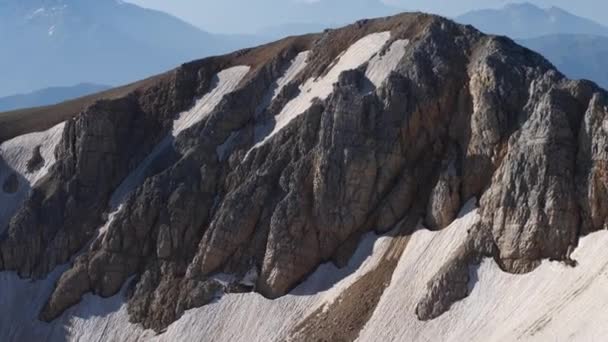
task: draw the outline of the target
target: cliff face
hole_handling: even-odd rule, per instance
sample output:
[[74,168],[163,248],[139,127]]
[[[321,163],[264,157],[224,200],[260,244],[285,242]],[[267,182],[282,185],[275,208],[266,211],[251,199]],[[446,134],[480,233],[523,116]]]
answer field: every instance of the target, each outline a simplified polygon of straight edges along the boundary
[[[11,217],[0,243],[0,268],[30,278],[42,278],[63,263],[70,263],[40,313],[40,319],[51,321],[90,292],[107,298],[129,284],[128,309],[131,320],[160,332],[189,309],[203,306],[225,293],[256,291],[268,298],[280,298],[308,277],[321,263],[332,261],[343,266],[362,235],[371,231],[382,233],[397,229],[402,236],[410,236],[420,219],[428,229],[439,230],[451,224],[466,201],[478,198],[479,218],[460,247],[434,275],[415,310],[420,320],[438,317],[469,293],[470,267],[490,257],[506,272],[525,273],[535,269],[544,258],[575,264],[569,257],[584,234],[608,227],[608,141],[607,94],[590,82],[567,80],[543,58],[503,37],[484,36],[475,29],[423,14],[406,14],[364,22],[316,35],[291,38],[253,49],[187,64],[121,97],[97,102],[63,123],[53,159],[36,179],[15,158],[10,140],[2,144],[0,177],[6,198],[20,180],[28,188],[18,206],[6,216]],[[46,141],[30,139],[32,152]]]

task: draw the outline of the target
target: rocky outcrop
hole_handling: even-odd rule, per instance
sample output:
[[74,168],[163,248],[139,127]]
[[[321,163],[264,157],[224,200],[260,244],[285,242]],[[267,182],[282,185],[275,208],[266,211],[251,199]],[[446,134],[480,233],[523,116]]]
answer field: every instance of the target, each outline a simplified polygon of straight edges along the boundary
[[[534,269],[543,258],[567,261],[581,234],[606,227],[608,215],[606,93],[591,83],[568,81],[543,58],[505,38],[485,36],[474,29],[441,18],[419,14],[406,14],[396,17],[367,21],[317,35],[291,38],[265,46],[186,64],[148,88],[140,89],[123,98],[99,102],[68,122],[56,154],[58,162],[35,188],[0,243],[2,270],[17,270],[22,277],[41,277],[62,263],[73,260],[40,314],[42,320],[52,320],[90,291],[104,297],[115,295],[129,281],[128,309],[132,320],[160,332],[190,308],[204,305],[226,292],[256,291],[271,299],[285,295],[325,261],[348,259],[344,254],[364,232],[386,232],[407,218],[420,218],[430,229],[441,229],[452,223],[464,201],[478,197],[481,217],[462,247],[434,277],[415,311],[420,319],[433,319],[469,293],[470,268],[487,256],[495,259],[506,272],[521,273]],[[275,134],[268,136],[285,107],[300,96],[302,83],[325,77],[342,53],[363,37],[380,32],[391,32],[378,56],[389,56],[388,49],[394,41],[408,40],[395,68],[373,71],[388,75],[379,85],[369,79],[370,61],[341,72],[327,97],[315,99]],[[175,137],[169,134],[174,118],[213,88],[214,76],[221,70],[244,64],[251,70],[204,118]],[[122,181],[159,145],[163,148],[145,171],[144,180],[117,207],[107,203]],[[291,61],[302,51],[309,51],[307,65],[268,102]]]
[[41,146],[36,146],[33,150],[32,154],[29,160],[27,161],[26,168],[29,173],[31,173],[38,170],[44,166],[45,162],[44,158],[42,157],[40,149],[41,149]]

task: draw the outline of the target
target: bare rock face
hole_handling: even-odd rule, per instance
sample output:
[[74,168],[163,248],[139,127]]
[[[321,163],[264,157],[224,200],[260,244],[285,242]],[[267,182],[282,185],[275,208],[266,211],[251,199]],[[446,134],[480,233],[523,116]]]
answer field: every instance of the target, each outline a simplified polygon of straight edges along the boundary
[[580,230],[585,233],[608,228],[608,181],[608,111],[606,95],[602,94],[595,94],[591,100],[580,126],[578,133],[578,150],[575,169],[576,174],[575,183],[577,187],[577,203],[580,203],[582,213]]
[[458,176],[457,159],[453,154],[448,160],[444,162],[443,169],[436,184],[433,188],[431,192],[428,205],[426,210],[426,226],[430,228],[443,228],[448,226],[454,219],[461,208],[460,191],[460,177]]
[[[543,58],[505,38],[487,36],[439,17],[408,13],[395,17],[366,21],[322,34],[291,38],[261,47],[189,63],[120,98],[98,102],[67,122],[62,141],[56,152],[58,162],[32,192],[0,241],[0,268],[17,271],[22,277],[43,277],[60,264],[72,261],[71,268],[62,275],[39,317],[47,321],[55,318],[89,292],[106,297],[114,295],[131,279],[127,308],[132,320],[160,332],[189,309],[205,305],[226,292],[255,291],[269,298],[284,296],[324,262],[345,258],[343,254],[366,231],[387,232],[406,218],[419,218],[431,229],[442,229],[452,223],[463,203],[474,197],[479,199],[480,220],[468,234],[468,241],[433,278],[415,313],[424,320],[439,316],[469,293],[471,267],[490,256],[506,271],[516,273],[531,272],[544,258],[567,261],[581,234],[608,227],[608,139],[607,94],[592,83],[568,81]],[[377,63],[371,60],[341,72],[326,98],[317,97],[274,135],[267,137],[283,109],[304,91],[303,83],[325,77],[344,51],[360,39],[379,32],[391,32],[377,56],[391,56],[390,48],[395,41],[408,40],[394,66],[369,71]],[[176,136],[171,135],[172,122],[202,96],[213,90],[217,72],[242,64],[250,67],[248,74],[202,119]],[[141,165],[147,166],[140,181],[117,206],[110,203],[117,188]],[[307,64],[279,91],[278,83],[297,55],[309,50]],[[387,71],[380,83],[371,82],[376,74]],[[152,155],[153,161],[145,165],[141,162]],[[32,156],[32,168],[41,163]],[[218,282],[219,275],[231,278]]]

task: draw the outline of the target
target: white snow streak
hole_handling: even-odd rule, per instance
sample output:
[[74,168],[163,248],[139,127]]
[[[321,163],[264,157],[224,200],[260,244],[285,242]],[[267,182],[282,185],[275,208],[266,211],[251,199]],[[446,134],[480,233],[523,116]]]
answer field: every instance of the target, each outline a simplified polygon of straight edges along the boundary
[[286,85],[293,81],[298,74],[307,67],[307,61],[310,51],[301,52],[291,61],[289,66],[283,75],[275,81],[270,90],[266,95],[263,100],[261,104],[257,109],[258,113],[262,111],[268,107],[276,98],[280,93]]
[[391,44],[391,45],[384,54],[376,54],[369,62],[366,72],[366,77],[373,83],[376,88],[380,87],[384,81],[389,75],[391,72],[395,70],[401,61],[405,53],[406,48],[409,43],[409,40],[397,40]]
[[173,136],[177,136],[183,130],[199,122],[212,112],[221,101],[225,95],[233,91],[250,70],[250,66],[236,66],[224,70],[218,73],[214,78],[212,82],[212,90],[197,101],[193,108],[180,114],[179,118],[174,123],[173,132]]
[[[286,86],[290,83],[305,69],[310,51],[304,51],[299,53],[292,59],[284,72],[271,86],[256,109],[256,114],[259,114],[268,108]],[[232,132],[225,142],[216,149],[219,160],[224,160],[226,157],[226,152],[228,152],[232,146],[237,135],[236,132]],[[256,126],[254,131],[256,143],[257,142],[261,141],[272,128],[266,123]]]
[[[121,184],[114,192],[110,201],[110,218],[114,217],[122,208],[125,200],[135,189],[143,183],[148,175],[150,165],[166,151],[170,148],[173,140],[180,132],[203,120],[206,116],[210,114],[221,101],[225,95],[235,90],[240,82],[250,69],[250,66],[237,66],[220,71],[213,79],[212,82],[211,90],[196,102],[193,108],[180,114],[173,124],[173,129],[172,134],[161,140],[139,165],[125,178]],[[102,231],[106,231],[111,223],[109,219],[104,226],[99,229]]]
[[345,71],[356,69],[370,60],[374,55],[378,53],[390,38],[390,32],[382,32],[368,35],[357,41],[338,57],[336,62],[325,75],[317,79],[312,78],[306,81],[300,88],[300,94],[295,98],[288,102],[279,114],[275,118],[275,126],[271,133],[264,138],[263,141],[255,146],[262,144],[287,125],[294,119],[304,112],[312,105],[313,99],[318,98],[322,100],[326,99],[333,91],[333,85],[339,80],[339,76]]

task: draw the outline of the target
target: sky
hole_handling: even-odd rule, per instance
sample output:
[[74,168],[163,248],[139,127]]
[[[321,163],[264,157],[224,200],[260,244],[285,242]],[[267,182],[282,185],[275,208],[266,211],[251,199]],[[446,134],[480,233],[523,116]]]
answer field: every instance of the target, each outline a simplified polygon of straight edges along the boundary
[[[207,31],[218,33],[256,33],[266,27],[278,26],[290,23],[326,23],[333,16],[336,24],[345,24],[344,19],[351,21],[350,16],[364,16],[370,6],[382,7],[380,1],[394,7],[391,11],[420,10],[440,14],[450,18],[474,9],[493,8],[501,7],[508,3],[522,1],[504,0],[126,0],[141,6],[160,10],[170,13]],[[604,0],[530,0],[529,2],[542,7],[559,6],[574,14],[593,19],[608,26],[608,1]],[[328,17],[322,18],[315,16],[306,17],[306,6],[319,6],[320,3],[328,4],[335,3],[344,3],[339,12],[331,10],[323,11]],[[360,4],[359,13],[355,13],[356,8],[351,8],[354,3]]]

